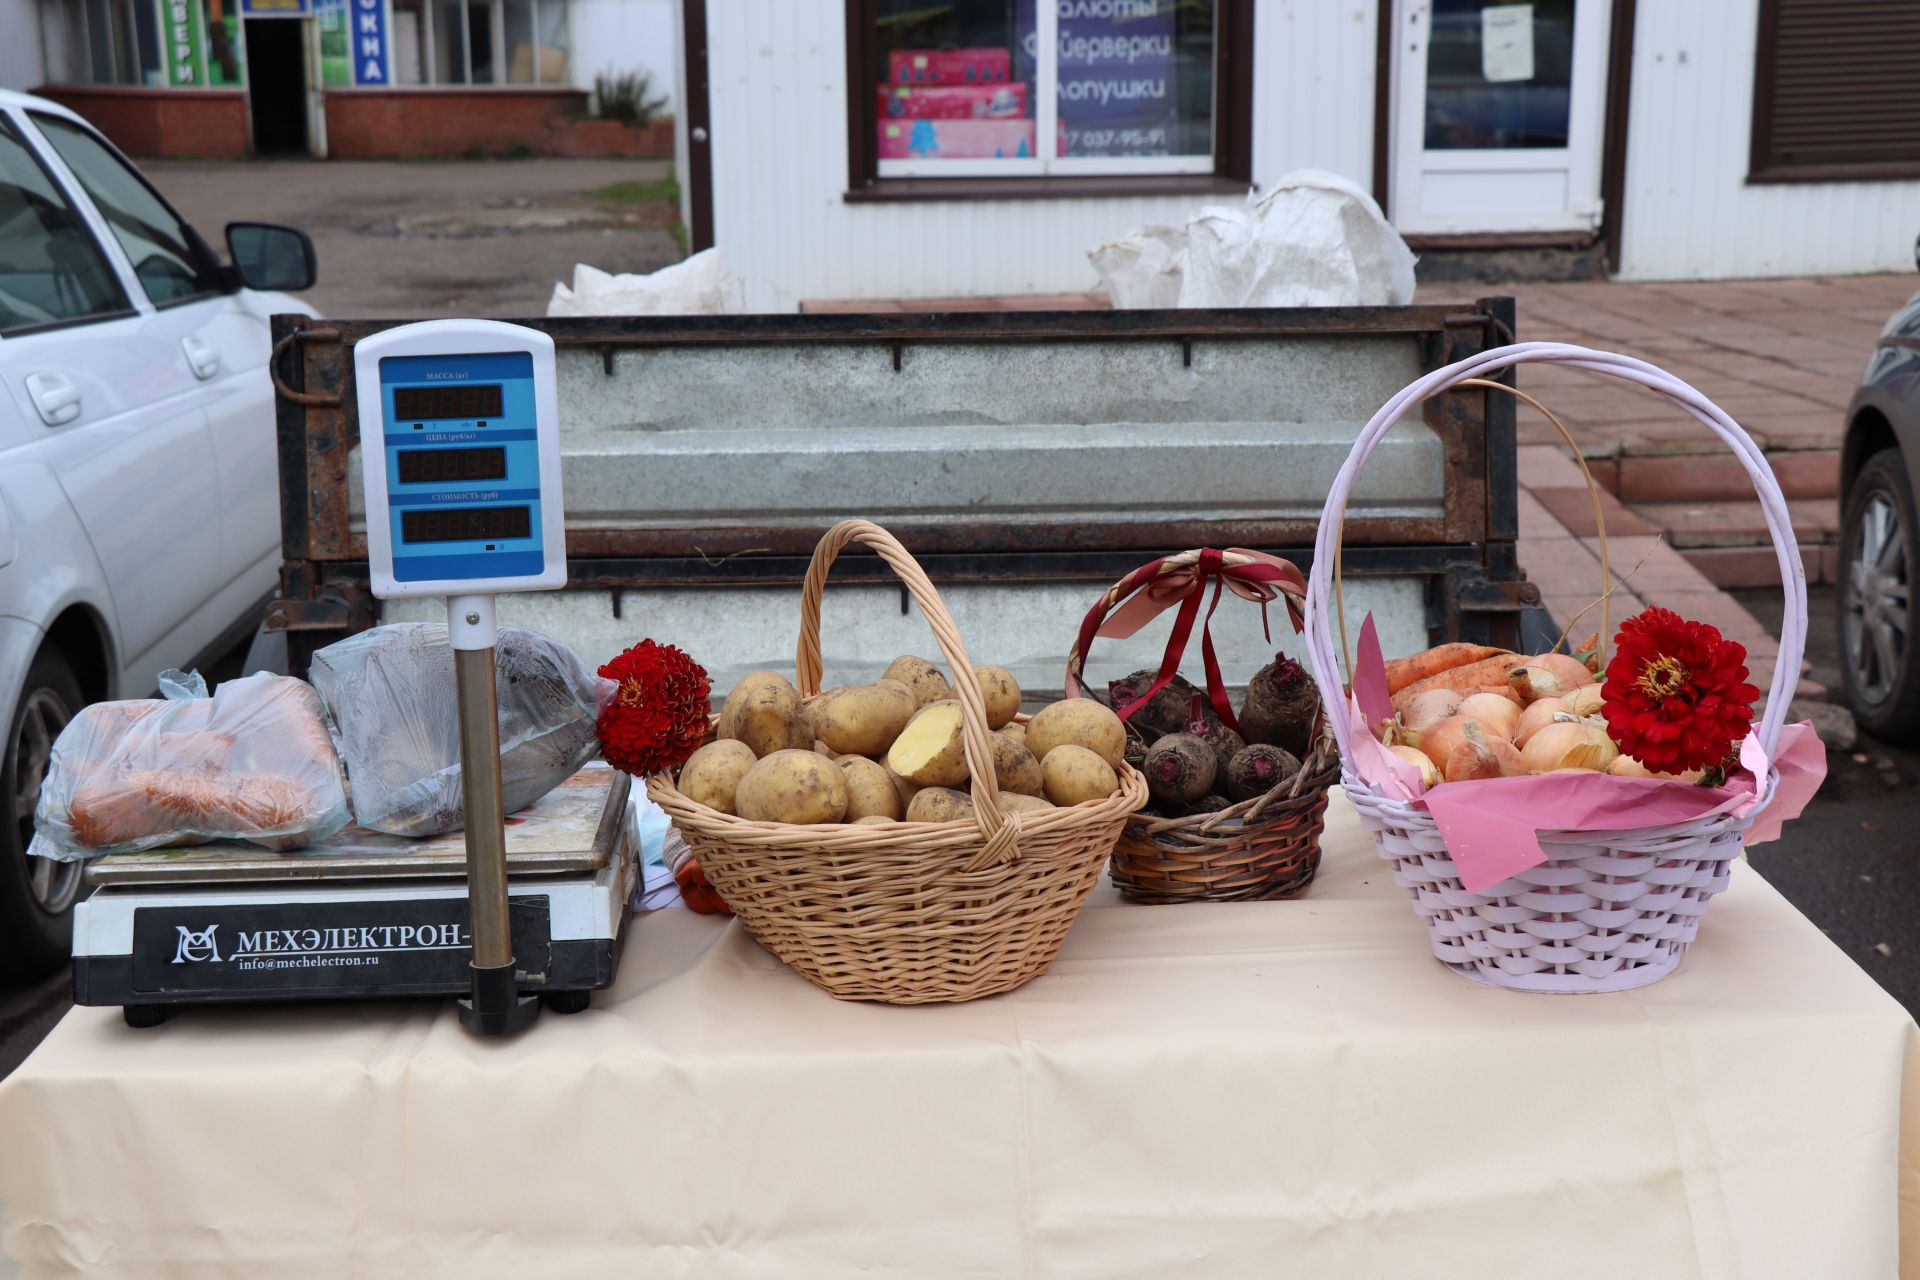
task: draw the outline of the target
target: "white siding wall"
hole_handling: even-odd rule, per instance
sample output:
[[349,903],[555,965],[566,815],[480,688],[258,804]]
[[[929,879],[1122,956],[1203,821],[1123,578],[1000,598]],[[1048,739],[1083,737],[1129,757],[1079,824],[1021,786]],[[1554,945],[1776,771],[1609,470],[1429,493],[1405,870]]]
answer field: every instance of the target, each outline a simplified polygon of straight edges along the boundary
[[40,61],[42,54],[37,0],[0,0],[0,89],[27,89],[35,87],[46,81]]
[[1729,278],[1911,270],[1915,234],[1920,231],[1920,182],[1747,185],[1757,19],[1755,0],[1643,1],[1638,7],[1633,62],[1621,276],[1630,279]]
[[569,63],[571,83],[591,92],[596,74],[624,73],[643,68],[652,73],[654,92],[677,102],[678,65],[675,42],[675,0],[570,0],[571,54]]
[[[716,242],[745,284],[750,309],[787,312],[809,297],[918,297],[1080,291],[1098,283],[1084,253],[1099,241],[1145,223],[1181,223],[1192,210],[1221,197],[1061,199],[852,205],[841,199],[847,183],[844,0],[708,0]],[[1254,173],[1263,182],[1303,166],[1333,170],[1369,187],[1371,178],[1375,0],[1260,0],[1256,19]]]

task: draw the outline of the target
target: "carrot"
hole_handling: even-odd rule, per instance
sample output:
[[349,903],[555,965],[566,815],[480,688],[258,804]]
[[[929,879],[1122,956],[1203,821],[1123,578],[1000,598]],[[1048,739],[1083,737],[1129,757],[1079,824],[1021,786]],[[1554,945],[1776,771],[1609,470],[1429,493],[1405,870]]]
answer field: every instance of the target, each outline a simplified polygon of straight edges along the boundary
[[1401,709],[1420,693],[1433,688],[1442,688],[1460,691],[1463,697],[1472,692],[1506,690],[1508,672],[1529,660],[1528,656],[1503,652],[1477,662],[1442,671],[1408,685],[1391,696],[1396,710]]
[[1505,654],[1507,650],[1464,642],[1453,642],[1433,647],[1414,655],[1385,663],[1389,694],[1396,693],[1420,680],[1460,667]]

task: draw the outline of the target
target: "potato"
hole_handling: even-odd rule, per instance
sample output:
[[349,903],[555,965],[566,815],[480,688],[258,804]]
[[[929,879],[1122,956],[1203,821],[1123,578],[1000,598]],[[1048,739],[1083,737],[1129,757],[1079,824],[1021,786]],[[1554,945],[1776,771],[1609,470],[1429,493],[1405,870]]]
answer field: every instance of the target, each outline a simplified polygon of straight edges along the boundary
[[1002,792],[999,798],[999,806],[1002,812],[1011,813],[1038,812],[1050,810],[1057,807],[1043,797],[1011,792]]
[[1127,740],[1126,728],[1113,711],[1090,699],[1080,698],[1059,701],[1045,707],[1028,722],[1026,738],[1029,751],[1044,764],[1048,755],[1061,744],[1074,744],[1090,751],[1113,769],[1118,768],[1124,756]]
[[957,702],[945,701],[923,707],[900,733],[888,751],[886,763],[893,772],[920,786],[952,787],[966,782],[970,776],[963,745],[963,714]]
[[916,713],[917,705],[913,693],[901,682],[889,681],[874,685],[844,686],[827,692],[808,706],[815,734],[833,750],[844,755],[874,756],[886,751]]
[[735,797],[737,815],[750,820],[802,824],[838,823],[849,805],[845,772],[834,763],[809,750],[784,749],[762,758],[741,778]]
[[810,750],[816,738],[801,705],[798,693],[785,677],[774,671],[755,671],[742,678],[724,700],[717,729],[718,738],[742,741],[762,760],[777,751],[789,749]]
[[996,732],[1019,742],[1023,745],[1027,745],[1027,725],[1023,722],[1011,722],[999,728]]
[[813,751],[831,760],[837,760],[842,757],[842,753],[835,751],[824,741],[816,739],[813,744]]
[[903,814],[915,794],[922,789],[920,785],[901,777],[882,761],[876,761],[885,769],[890,783],[893,787],[898,798]]
[[997,733],[990,738],[993,751],[996,782],[1002,791],[1038,796],[1043,788],[1043,779],[1040,763],[1025,746]]
[[905,815],[908,822],[947,822],[974,819],[974,807],[971,798],[962,792],[942,787],[927,787],[916,794]]
[[848,798],[844,821],[855,822],[869,816],[882,816],[893,819],[900,818],[905,808],[885,767],[868,758],[857,756],[843,756],[836,762],[845,774]]
[[746,744],[731,740],[719,740],[698,749],[681,768],[677,784],[681,792],[690,799],[726,814],[735,814],[735,796],[740,781],[758,760]]
[[871,814],[853,820],[852,825],[891,825],[897,823],[899,819],[879,814]]
[[1020,687],[1012,675],[1001,667],[983,666],[974,668],[974,673],[981,689],[988,727],[996,730],[1012,721],[1019,711],[1022,695]]
[[923,658],[903,654],[891,661],[882,678],[906,684],[913,691],[918,708],[955,696],[946,677],[935,664]]
[[1118,789],[1119,781],[1114,768],[1096,752],[1074,743],[1063,743],[1049,751],[1042,761],[1045,797],[1057,806],[1071,806],[1085,801],[1105,799]]

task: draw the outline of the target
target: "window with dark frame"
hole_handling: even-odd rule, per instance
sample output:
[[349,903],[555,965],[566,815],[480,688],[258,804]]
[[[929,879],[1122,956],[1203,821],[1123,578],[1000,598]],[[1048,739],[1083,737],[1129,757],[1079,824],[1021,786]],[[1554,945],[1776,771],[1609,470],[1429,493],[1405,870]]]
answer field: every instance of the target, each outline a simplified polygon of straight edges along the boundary
[[1250,180],[1252,0],[954,0],[930,6],[923,0],[848,0],[850,198],[1097,194],[1240,187]]
[[1749,182],[1777,182],[1920,178],[1920,6],[1893,0],[1759,0]]

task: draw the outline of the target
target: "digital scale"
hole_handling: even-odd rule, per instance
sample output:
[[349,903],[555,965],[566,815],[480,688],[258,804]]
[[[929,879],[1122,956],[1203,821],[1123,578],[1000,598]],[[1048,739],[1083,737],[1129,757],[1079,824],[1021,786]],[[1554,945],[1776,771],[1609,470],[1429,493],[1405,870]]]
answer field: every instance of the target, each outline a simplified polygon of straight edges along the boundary
[[[355,828],[302,850],[279,854],[235,843],[97,859],[86,873],[99,890],[76,906],[73,964],[76,1004],[121,1005],[130,1025],[157,1024],[172,1005],[211,1001],[458,994],[461,1021],[477,1034],[506,1034],[535,1020],[543,998],[560,1013],[585,1008],[589,991],[611,984],[638,862],[626,775],[592,766],[516,818],[511,848],[502,811],[494,659],[496,594],[562,588],[566,578],[554,344],[538,331],[494,321],[456,320],[406,324],[362,340],[354,349],[370,575],[376,597],[445,596],[454,658],[464,796],[464,837],[404,841]],[[592,821],[578,812],[584,786]]]

